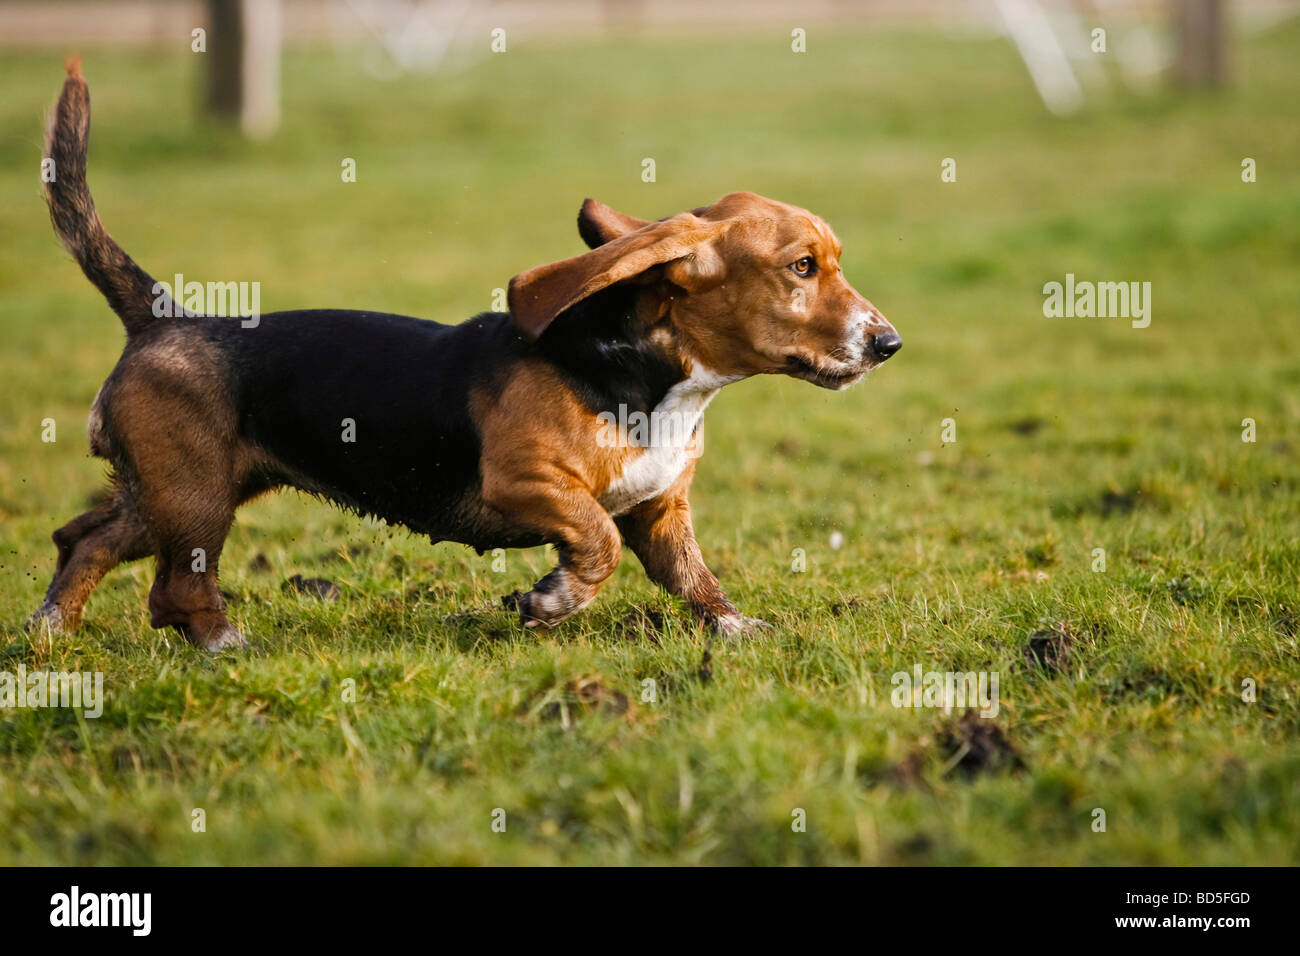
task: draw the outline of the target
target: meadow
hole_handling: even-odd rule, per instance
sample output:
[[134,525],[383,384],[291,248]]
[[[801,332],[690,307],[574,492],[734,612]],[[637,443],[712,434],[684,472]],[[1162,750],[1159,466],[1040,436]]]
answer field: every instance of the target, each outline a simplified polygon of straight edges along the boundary
[[[1294,864],[1300,861],[1300,353],[1295,346],[1300,296],[1300,21],[1237,40],[1231,89],[1194,96],[1113,86],[1069,119],[1045,114],[1011,46],[994,36],[905,31],[811,31],[808,54],[791,54],[788,33],[587,38],[519,44],[453,72],[380,81],[332,50],[288,50],[284,64],[284,128],[266,143],[248,143],[196,116],[201,64],[188,52],[82,49],[94,110],[89,179],[105,224],[154,276],[260,281],[262,310],[320,306],[396,311],[454,323],[485,308],[514,273],[582,251],[573,218],[586,195],[641,217],[662,217],[745,188],[814,209],[838,231],[846,275],[901,331],[904,349],[865,383],[841,394],[774,377],[731,385],[710,406],[692,504],[704,554],[739,608],[775,627],[746,641],[709,640],[629,555],[590,609],[550,633],[524,632],[498,598],[534,582],[553,562],[545,549],[479,557],[285,492],[241,510],[220,564],[231,617],[254,641],[250,650],[210,657],[148,624],[149,561],[118,568],[91,598],[81,631],[66,637],[23,632],[55,567],[50,532],[83,510],[105,474],[85,448],[86,411],[124,341],[119,323],[54,239],[38,188],[42,120],[61,83],[63,49],[0,54],[0,670],[102,672],[107,699],[97,720],[66,708],[0,711],[0,864],[167,864]],[[1151,323],[1043,315],[1043,285],[1065,278],[1151,282]],[[996,671],[1001,699],[995,718],[893,705],[893,674]],[[328,578],[340,591],[333,601],[285,587],[292,575]],[[940,181],[942,159],[956,159],[956,182]],[[1257,161],[1257,182],[1242,182],[1243,158]],[[356,159],[356,183],[342,182],[343,159]]]

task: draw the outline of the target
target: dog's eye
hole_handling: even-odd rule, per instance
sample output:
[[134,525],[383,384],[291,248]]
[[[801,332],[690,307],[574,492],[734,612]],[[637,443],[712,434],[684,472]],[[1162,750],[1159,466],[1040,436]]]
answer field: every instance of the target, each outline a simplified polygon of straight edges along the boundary
[[792,263],[789,268],[801,277],[808,277],[814,273],[816,266],[815,262],[810,256],[804,256]]

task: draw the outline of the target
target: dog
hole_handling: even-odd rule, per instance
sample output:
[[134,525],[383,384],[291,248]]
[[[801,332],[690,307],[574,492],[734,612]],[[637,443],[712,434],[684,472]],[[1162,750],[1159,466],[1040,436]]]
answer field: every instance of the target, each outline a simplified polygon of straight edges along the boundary
[[[54,532],[58,569],[31,624],[56,630],[76,628],[88,596],[110,568],[152,555],[157,570],[148,601],[153,627],[173,627],[209,652],[246,643],[226,617],[217,564],[237,507],[273,489],[291,487],[439,540],[457,541],[480,551],[552,544],[559,561],[530,591],[509,597],[524,627],[553,627],[590,603],[617,565],[625,542],[652,580],[685,602],[699,621],[726,636],[767,626],[738,612],[706,565],[693,530],[688,494],[698,456],[700,418],[720,388],[754,375],[786,374],[829,389],[846,389],[899,350],[902,339],[882,314],[847,282],[840,269],[841,244],[825,222],[806,210],[742,191],[658,222],[634,218],[588,198],[577,224],[590,252],[521,273],[509,282],[506,313],[484,313],[453,327],[407,316],[343,310],[288,311],[261,316],[257,325],[170,308],[161,287],[110,238],[95,210],[86,180],[90,96],[78,62],[72,61],[45,138],[56,174],[44,189],[59,240],[120,318],[128,335],[123,354],[94,400],[88,426],[91,453],[112,464],[111,487],[98,506]],[[679,423],[664,440],[633,440],[609,417],[619,410]]]

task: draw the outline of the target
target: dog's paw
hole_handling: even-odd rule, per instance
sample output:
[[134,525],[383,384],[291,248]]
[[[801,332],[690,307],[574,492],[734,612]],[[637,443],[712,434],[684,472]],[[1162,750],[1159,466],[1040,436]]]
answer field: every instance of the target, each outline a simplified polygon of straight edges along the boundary
[[544,592],[535,589],[526,593],[517,595],[516,604],[521,624],[527,628],[537,628],[548,629],[557,625],[574,613],[575,609],[567,599],[567,595],[552,591]]
[[25,630],[31,632],[57,634],[64,634],[67,630],[63,613],[59,606],[48,603],[43,603],[25,622]]
[[515,592],[502,598],[503,605],[507,608],[517,608],[522,626],[526,628],[551,628],[577,613],[594,598],[597,589],[580,583],[573,575],[563,568],[556,568],[526,593]]
[[720,617],[711,622],[712,629],[718,634],[724,637],[754,637],[772,631],[774,626],[766,621],[735,613]]
[[226,624],[211,634],[203,641],[201,646],[210,653],[219,653],[229,649],[247,647],[248,643],[243,634],[232,625]]

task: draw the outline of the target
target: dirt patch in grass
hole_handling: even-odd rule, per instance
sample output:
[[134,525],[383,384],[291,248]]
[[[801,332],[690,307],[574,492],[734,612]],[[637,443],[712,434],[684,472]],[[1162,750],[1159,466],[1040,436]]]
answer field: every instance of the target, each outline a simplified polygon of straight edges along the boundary
[[1058,622],[1050,628],[1034,631],[1025,647],[1025,659],[1032,665],[1036,665],[1051,674],[1057,674],[1068,665],[1072,648],[1077,644],[1077,639],[1067,624]]
[[960,719],[949,721],[940,728],[936,741],[945,762],[945,773],[954,773],[970,779],[984,773],[1021,770],[1025,765],[1019,751],[1010,740],[1004,728],[993,719],[982,718],[975,710],[967,710]]
[[336,600],[341,594],[339,587],[330,580],[322,578],[305,578],[299,574],[295,574],[286,580],[282,585],[282,592],[303,594],[325,600]]
[[1132,512],[1141,502],[1142,491],[1139,487],[1120,490],[1112,489],[1105,489],[1096,499],[1093,506],[1094,511],[1103,516],[1108,516],[1112,514],[1126,514]]
[[1045,420],[1036,416],[1027,416],[1010,421],[1005,425],[1006,429],[1014,434],[1029,437],[1039,432],[1046,424]]
[[977,711],[969,709],[959,718],[948,718],[938,725],[933,734],[922,738],[917,747],[897,762],[884,769],[877,779],[886,783],[905,788],[916,787],[930,789],[925,777],[926,769],[937,759],[941,764],[940,777],[954,774],[969,780],[983,774],[1022,770],[1026,766],[1019,750],[1010,740],[1004,727],[995,720],[980,717]]
[[1167,496],[1142,482],[1120,486],[1110,485],[1100,491],[1071,501],[1059,502],[1053,506],[1053,512],[1056,517],[1076,518],[1089,515],[1105,518],[1128,515],[1141,508],[1152,508],[1163,511],[1168,510],[1170,503]]
[[623,640],[634,642],[643,638],[654,644],[659,644],[663,635],[667,617],[663,611],[651,608],[634,607],[615,625],[614,633]]
[[1054,541],[1048,539],[1033,545],[1026,549],[1024,553],[1027,564],[1030,569],[1042,569],[1057,564],[1059,559]]

